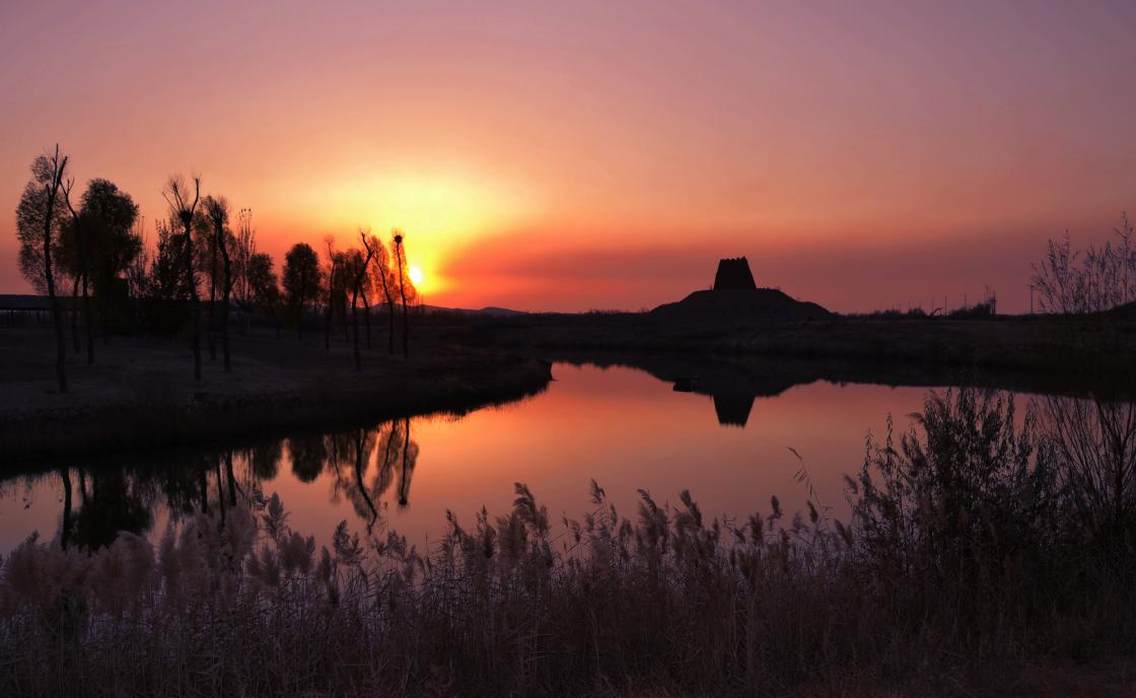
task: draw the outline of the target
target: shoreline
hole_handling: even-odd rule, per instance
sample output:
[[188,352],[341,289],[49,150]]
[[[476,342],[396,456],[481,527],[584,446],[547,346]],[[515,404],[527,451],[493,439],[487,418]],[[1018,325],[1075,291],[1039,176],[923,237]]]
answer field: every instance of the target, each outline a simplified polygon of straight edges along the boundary
[[255,436],[266,431],[302,427],[306,429],[350,421],[398,418],[435,413],[460,413],[522,399],[542,392],[552,379],[550,363],[515,355],[471,353],[448,357],[444,366],[435,361],[407,362],[397,374],[378,375],[345,371],[281,390],[231,391],[197,390],[177,397],[49,407],[0,413],[0,470],[25,470],[36,464],[74,456],[93,457],[152,449],[202,445],[221,440]]
[[961,320],[931,318],[919,319],[886,319],[843,317],[806,321],[765,321],[741,319],[726,323],[714,321],[682,323],[659,320],[648,313],[597,313],[576,315],[537,314],[451,326],[447,339],[461,345],[533,353],[645,353],[822,361],[883,362],[905,367],[930,367],[1041,374],[1059,372],[1065,375],[1121,382],[1129,386],[1136,383],[1136,322],[1126,317],[1094,316],[1063,318],[1008,316],[991,319]]

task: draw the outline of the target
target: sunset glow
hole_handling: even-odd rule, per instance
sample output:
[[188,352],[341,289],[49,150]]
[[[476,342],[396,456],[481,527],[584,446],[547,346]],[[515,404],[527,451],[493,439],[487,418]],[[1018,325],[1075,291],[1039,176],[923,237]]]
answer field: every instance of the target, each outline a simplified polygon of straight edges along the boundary
[[[1122,88],[1136,59],[1136,7],[1123,3],[956,3],[587,3],[551,9],[542,3],[278,3],[270,7],[207,1],[178,7],[57,1],[0,7],[0,85],[5,95],[0,164],[0,293],[28,290],[17,270],[12,214],[32,157],[58,141],[70,155],[77,180],[108,176],[139,202],[147,231],[168,214],[159,191],[169,173],[199,173],[205,188],[253,210],[258,245],[277,259],[295,241],[354,243],[359,228],[406,230],[408,256],[420,270],[433,304],[567,310],[653,307],[706,285],[720,255],[748,255],[758,281],[839,310],[860,310],[974,296],[993,283],[1007,311],[1027,308],[1028,263],[1051,236],[1069,233],[1086,242],[1105,239],[1123,211],[1136,207],[1136,162],[1130,132],[1136,94]],[[68,52],[46,51],[61,36],[72,37]]]
[[425,278],[421,269],[417,266],[409,266],[408,273],[409,277],[418,289],[420,291],[425,292]]

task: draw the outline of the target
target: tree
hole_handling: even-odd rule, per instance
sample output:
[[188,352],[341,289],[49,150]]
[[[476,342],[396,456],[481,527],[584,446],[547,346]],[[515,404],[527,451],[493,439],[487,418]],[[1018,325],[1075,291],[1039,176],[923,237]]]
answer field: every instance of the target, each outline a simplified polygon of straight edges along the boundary
[[[207,196],[203,202],[205,213],[213,228],[213,249],[221,254],[221,288],[222,302],[220,316],[220,326],[224,366],[225,372],[231,372],[230,345],[228,331],[228,321],[230,294],[232,287],[232,268],[230,248],[235,246],[236,239],[228,228],[229,204],[224,197]],[[215,262],[212,267],[217,268]]]
[[139,251],[128,267],[126,272],[130,296],[134,298],[140,298],[146,296],[148,292],[147,285],[147,274],[151,261],[143,217],[139,216],[135,222],[134,235],[139,242]]
[[303,316],[306,303],[318,300],[320,287],[320,273],[318,256],[313,248],[305,243],[297,243],[286,253],[283,274],[283,281],[286,303],[294,314],[297,322],[298,338],[302,338]]
[[408,274],[406,268],[407,264],[403,245],[404,237],[401,231],[396,230],[393,239],[393,246],[395,251],[397,270],[398,286],[402,308],[402,333],[404,358],[408,358],[408,297],[407,286]]
[[219,272],[218,259],[218,251],[212,222],[204,210],[204,199],[201,208],[193,218],[194,249],[196,254],[194,261],[195,270],[206,277],[208,284],[209,302],[206,309],[206,336],[210,362],[217,359],[216,339],[217,330],[216,311]]
[[94,363],[93,330],[93,313],[91,305],[91,290],[99,306],[99,313],[105,338],[109,336],[106,324],[116,297],[121,296],[121,275],[127,272],[142,249],[142,240],[134,229],[138,214],[138,207],[130,196],[107,179],[91,179],[80,201],[80,207],[77,211],[71,201],[72,180],[67,181],[63,189],[65,203],[71,215],[71,234],[62,237],[61,260],[74,278],[81,280],[87,344],[88,364]]
[[280,301],[280,292],[272,258],[266,253],[253,253],[249,258],[246,271],[249,299],[255,308],[273,318],[274,322],[278,327],[277,314]]
[[359,346],[359,336],[357,314],[357,306],[359,297],[363,290],[363,285],[372,256],[372,250],[367,244],[367,231],[360,230],[360,237],[364,245],[365,254],[356,249],[351,251],[348,256],[346,268],[350,275],[351,287],[351,314],[353,341],[353,348],[355,367],[357,371],[361,369],[361,362]]
[[172,301],[188,296],[188,291],[185,287],[184,262],[184,245],[181,234],[176,231],[180,224],[172,214],[169,221],[156,221],[155,226],[158,236],[155,254],[148,271],[146,282],[146,293],[148,297],[159,300]]
[[56,368],[58,386],[61,393],[66,393],[68,389],[65,367],[65,343],[62,317],[55,291],[55,280],[52,256],[58,246],[62,214],[61,190],[69,157],[61,154],[57,144],[52,155],[42,154],[34,160],[31,167],[32,176],[26,185],[17,208],[17,234],[20,244],[19,260],[21,271],[34,287],[46,290],[52,313],[57,345]]
[[233,272],[233,293],[238,302],[247,303],[253,302],[253,293],[250,281],[250,270],[252,257],[256,254],[255,231],[252,224],[252,211],[250,207],[239,210],[238,223],[232,260]]
[[386,248],[380,239],[375,236],[370,236],[365,243],[373,252],[372,256],[375,268],[375,275],[379,286],[382,290],[388,313],[388,353],[393,355],[395,351],[394,343],[395,325],[394,281],[390,267],[390,257]]
[[200,177],[193,177],[193,199],[189,200],[189,189],[181,175],[171,176],[163,193],[171,212],[181,224],[183,232],[185,285],[189,294],[192,331],[192,347],[194,359],[194,379],[201,381],[200,323],[196,275],[195,277],[192,227],[200,198]]
[[324,334],[325,344],[325,350],[330,351],[330,339],[336,288],[340,281],[339,277],[340,259],[334,249],[334,236],[328,235],[324,240],[327,250],[328,257],[327,280],[327,297],[325,313],[325,330]]

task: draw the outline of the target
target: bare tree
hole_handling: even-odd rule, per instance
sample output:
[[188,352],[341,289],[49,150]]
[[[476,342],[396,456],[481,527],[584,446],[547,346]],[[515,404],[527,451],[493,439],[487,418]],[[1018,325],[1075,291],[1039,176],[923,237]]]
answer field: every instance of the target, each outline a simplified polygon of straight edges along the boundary
[[325,320],[325,350],[330,350],[330,339],[332,323],[332,316],[334,304],[334,298],[338,272],[337,256],[334,250],[334,236],[328,235],[324,239],[327,250],[328,258],[328,274],[327,297]]
[[1115,244],[1110,240],[1100,247],[1092,245],[1083,250],[1073,249],[1068,232],[1062,239],[1049,241],[1046,255],[1040,262],[1033,265],[1032,287],[1038,291],[1039,305],[1044,312],[1067,314],[1102,312],[1136,300],[1136,242],[1132,225],[1125,213],[1114,232],[1116,236]]
[[148,242],[148,236],[145,230],[143,217],[139,216],[135,223],[134,234],[140,242],[140,247],[138,255],[131,262],[127,270],[127,276],[130,297],[141,298],[147,294],[147,273],[151,260]]
[[356,371],[361,370],[361,366],[357,312],[358,299],[363,290],[363,286],[373,253],[367,242],[368,230],[360,230],[360,236],[366,255],[355,249],[351,266],[353,274],[352,282],[351,315],[353,334],[353,348]]
[[252,258],[256,253],[255,230],[252,224],[252,208],[244,208],[239,211],[238,222],[233,259],[233,293],[238,302],[249,303],[253,301],[252,292],[249,277],[249,271]]
[[403,245],[404,237],[401,231],[396,231],[393,237],[393,244],[395,251],[398,274],[399,291],[401,299],[402,311],[402,334],[404,358],[408,358],[408,298],[406,290],[405,254]]
[[173,175],[168,181],[162,193],[172,213],[182,225],[184,238],[184,262],[185,282],[189,296],[192,328],[192,347],[194,359],[194,379],[200,381],[202,376],[201,361],[200,323],[197,285],[194,270],[194,262],[192,228],[200,197],[200,177],[193,177],[193,196],[191,201],[189,197],[189,187],[180,175]]
[[393,286],[393,279],[391,278],[390,259],[387,249],[376,236],[370,236],[367,245],[373,252],[372,256],[375,263],[375,275],[379,281],[379,285],[382,290],[388,313],[388,353],[393,355],[395,351],[394,341],[395,331],[395,306]]
[[65,394],[68,390],[65,366],[66,350],[62,315],[56,295],[52,254],[57,245],[60,226],[60,194],[69,157],[61,154],[57,144],[52,155],[42,154],[34,160],[31,167],[32,176],[26,185],[17,208],[17,233],[21,246],[19,259],[22,273],[35,287],[45,289],[49,298],[56,337],[56,372],[59,391]]
[[213,229],[213,244],[214,254],[220,252],[222,265],[220,278],[222,302],[219,321],[225,373],[231,372],[231,362],[228,326],[229,304],[232,285],[232,265],[229,251],[231,234],[227,228],[229,217],[229,204],[223,196],[207,196],[203,202],[204,209]]

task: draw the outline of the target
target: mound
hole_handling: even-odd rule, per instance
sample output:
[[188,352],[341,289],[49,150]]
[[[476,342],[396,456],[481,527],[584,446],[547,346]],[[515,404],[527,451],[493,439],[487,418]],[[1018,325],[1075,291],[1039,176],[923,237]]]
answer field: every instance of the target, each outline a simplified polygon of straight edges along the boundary
[[1136,300],[1128,303],[1114,307],[1105,314],[1111,317],[1120,320],[1136,320]]
[[789,322],[824,319],[832,317],[832,313],[816,303],[797,301],[779,290],[763,288],[750,290],[704,290],[694,292],[681,301],[659,306],[651,311],[651,316],[662,320],[700,325],[726,324],[748,321],[768,321]]

